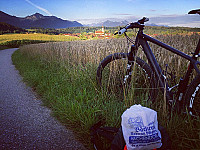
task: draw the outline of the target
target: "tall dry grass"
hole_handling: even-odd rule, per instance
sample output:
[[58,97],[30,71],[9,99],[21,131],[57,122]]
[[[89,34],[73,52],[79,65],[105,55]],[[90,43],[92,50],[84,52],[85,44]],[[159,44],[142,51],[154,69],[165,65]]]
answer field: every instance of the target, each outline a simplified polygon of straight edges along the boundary
[[[107,56],[107,55],[119,52],[128,52],[129,50],[126,39],[109,39],[107,40],[78,41],[57,42],[51,43],[46,43],[31,45],[24,46],[20,48],[20,52],[25,53],[30,57],[38,57],[42,60],[46,62],[58,62],[64,66],[69,67],[69,66],[73,67],[75,66],[84,69],[88,70],[86,66],[95,66],[97,67],[101,60]],[[183,58],[154,44],[150,43],[150,47],[151,47],[155,56],[163,71],[167,72],[166,75],[170,86],[174,86],[174,85],[178,84],[180,78],[183,77],[189,62]],[[189,36],[177,35],[165,35],[157,36],[156,38],[161,41],[189,55],[194,51],[200,36],[197,34],[193,34]],[[114,82],[113,79],[117,78],[115,81],[117,81],[118,77],[119,71],[113,69],[119,69],[119,64],[115,63],[115,67],[111,66],[108,70],[109,70],[107,74],[108,78],[105,82]],[[137,56],[144,60],[148,62],[145,56],[140,47],[138,51]],[[137,99],[133,97],[134,90],[133,92],[128,92],[131,94],[128,100],[129,106],[136,102],[131,99]],[[162,105],[162,109],[166,110],[166,105]],[[126,69],[126,62],[123,62],[124,69]],[[120,93],[113,90],[113,93]],[[165,99],[162,103],[166,104]],[[112,83],[114,87],[119,88]],[[147,95],[143,95],[143,99]],[[144,83],[146,82],[145,76]],[[97,72],[94,69],[93,72]],[[125,70],[121,71],[125,73]],[[140,91],[142,92],[142,87]],[[120,65],[122,66],[122,62]]]
[[[59,115],[59,118],[64,118],[70,120],[76,124],[81,120],[81,124],[83,124],[83,129],[81,132],[88,132],[89,127],[95,122],[99,114],[103,115],[108,123],[108,125],[119,126],[121,113],[128,107],[134,103],[130,102],[128,106],[123,102],[117,100],[117,96],[115,95],[108,94],[98,91],[95,81],[96,70],[99,63],[104,57],[110,54],[118,52],[126,52],[128,51],[126,39],[110,39],[106,40],[80,41],[46,43],[30,45],[27,45],[20,47],[20,53],[29,59],[36,60],[42,63],[42,69],[49,68],[51,69],[51,65],[55,67],[55,63],[57,67],[56,73],[49,72],[51,80],[61,75],[62,81],[55,80],[50,83],[54,85],[50,92],[52,93],[45,93],[47,99],[54,99],[51,106],[55,105],[59,105],[59,108],[54,108]],[[199,128],[194,127],[192,121],[181,117],[175,114],[171,119],[167,118],[164,110],[166,106],[164,105],[165,100],[161,100],[156,108],[160,123],[166,127],[169,133],[171,138],[176,139],[173,143],[173,148],[180,149],[193,147],[194,148],[200,147],[198,138]],[[175,54],[164,50],[153,44],[150,45],[159,63],[164,71],[166,68],[166,64],[168,64],[167,71],[174,75],[171,79],[171,76],[168,77],[171,83],[178,82],[179,78],[183,76],[184,71],[187,67],[188,62]],[[189,54],[194,51],[196,45],[200,37],[197,33],[189,36],[178,35],[168,36],[158,36],[157,39],[178,49],[187,54]],[[144,53],[139,48],[138,55],[142,59],[146,60]],[[49,84],[43,84],[43,92],[49,88],[44,86],[50,86],[48,81],[44,80]],[[72,86],[72,92],[62,88],[67,88]],[[56,89],[60,87],[59,91],[53,92],[54,88]],[[63,70],[64,67],[64,72],[59,72],[59,68]],[[59,99],[58,104],[56,104],[55,99]],[[191,136],[191,132],[196,134]],[[128,99],[131,101],[131,95]],[[175,75],[177,79],[173,79]],[[70,85],[62,85],[65,83]],[[71,101],[69,105],[67,101]],[[143,102],[142,104],[149,106]],[[50,98],[55,96],[55,98]],[[67,98],[69,94],[69,98]]]
[[[31,45],[24,46],[20,48],[21,53],[25,53],[31,57],[37,57],[39,56],[41,60],[48,62],[56,61],[65,66],[65,64],[68,68],[70,64],[71,67],[75,66],[86,69],[88,65],[92,65],[97,67],[101,60],[107,56],[107,55],[119,52],[128,52],[129,50],[126,39],[110,39],[106,40],[79,41],[58,42],[50,43],[46,43]],[[183,77],[189,62],[183,58],[158,46],[154,44],[150,43],[150,47],[151,47],[155,56],[163,71],[165,71],[168,73],[166,75],[170,86],[174,86],[178,83],[180,78]],[[177,35],[165,35],[157,36],[156,38],[161,41],[189,55],[194,51],[200,36],[197,34],[193,34],[189,36]],[[109,77],[105,82],[114,82],[112,78],[118,78],[119,71],[116,70],[117,69],[119,70],[119,64],[115,63],[115,67],[111,66],[108,70]],[[148,62],[145,56],[140,47],[138,51],[137,56],[144,60]],[[128,102],[129,106],[135,103],[135,101],[131,102],[132,100],[129,98]],[[121,72],[125,72],[126,66],[126,62],[123,62],[124,70]],[[133,96],[134,91],[132,91],[131,98],[134,99]],[[120,92],[115,90],[115,94]],[[166,106],[162,105],[164,110]],[[117,87],[112,83],[113,87]],[[166,101],[161,102],[166,104]],[[141,76],[138,74],[137,72],[137,76]],[[122,62],[120,65],[122,66]],[[146,83],[146,79],[142,79],[145,80]],[[93,71],[96,72],[96,70]]]
[[[64,61],[74,65],[79,64],[84,65],[89,63],[92,64],[99,64],[101,60],[108,55],[113,53],[120,52],[128,52],[127,44],[126,39],[110,39],[106,40],[102,40],[82,41],[57,42],[53,43],[47,43],[31,45],[24,46],[20,48],[22,52],[26,53],[34,57],[38,55],[43,56],[40,58],[48,61],[54,59],[58,61]],[[166,68],[166,64],[168,64],[168,69],[174,73],[179,77],[182,76],[185,69],[187,67],[188,61],[156,45],[150,43],[150,46],[152,49],[158,62],[164,70]],[[190,36],[176,35],[171,36],[167,35],[163,36],[157,36],[156,38],[161,41],[189,55],[194,51],[200,36],[198,34],[194,34]],[[139,50],[137,55],[141,58],[147,61],[145,56],[143,52]]]

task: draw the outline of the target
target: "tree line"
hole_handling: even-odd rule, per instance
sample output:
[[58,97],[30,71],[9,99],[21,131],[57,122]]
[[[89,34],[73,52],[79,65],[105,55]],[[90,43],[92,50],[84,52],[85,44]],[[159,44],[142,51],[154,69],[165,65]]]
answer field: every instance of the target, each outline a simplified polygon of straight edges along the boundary
[[0,35],[8,33],[23,33],[27,32],[27,30],[20,28],[16,27],[6,23],[0,22]]
[[[13,33],[41,33],[45,34],[56,35],[70,33],[93,33],[98,30],[100,30],[103,28],[101,27],[72,27],[60,29],[44,28],[33,27],[27,30],[10,25],[6,23],[0,22],[0,34]],[[173,27],[155,26],[146,26],[144,30],[144,33],[152,35],[155,34],[176,34],[181,33],[196,32],[200,32],[200,28],[179,27]],[[113,34],[121,28],[119,27],[104,27],[104,31]],[[129,35],[135,35],[137,31],[135,30],[129,30],[127,31]]]

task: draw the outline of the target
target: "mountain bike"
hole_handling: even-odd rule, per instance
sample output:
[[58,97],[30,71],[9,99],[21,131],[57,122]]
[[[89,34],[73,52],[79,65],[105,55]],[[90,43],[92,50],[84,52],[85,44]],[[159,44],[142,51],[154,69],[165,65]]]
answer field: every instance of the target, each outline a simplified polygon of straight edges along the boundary
[[[200,57],[199,50],[200,52],[200,38],[194,52],[191,56],[164,43],[142,32],[145,28],[145,22],[149,21],[149,19],[145,17],[135,22],[127,25],[119,30],[116,34],[120,35],[124,34],[127,39],[127,41],[132,43],[131,47],[128,53],[123,52],[119,53],[115,53],[108,56],[103,59],[100,63],[97,70],[97,75],[96,77],[98,85],[105,89],[107,93],[116,93],[120,99],[126,99],[127,93],[131,94],[131,98],[135,101],[140,100],[151,103],[155,102],[161,93],[169,107],[172,108],[177,109],[182,112],[186,112],[193,116],[200,116],[200,71],[199,67],[200,63],[197,59]],[[174,81],[174,74],[170,73],[167,64],[164,71],[162,70],[148,42],[153,43],[163,48],[167,51],[169,51],[189,61],[189,64],[185,73],[182,78],[179,79],[177,84]],[[135,29],[136,27],[138,30],[134,42],[126,33],[128,29]],[[140,48],[146,57],[142,59],[137,55]],[[189,12],[189,14],[194,14],[200,12],[199,10],[194,10]]]

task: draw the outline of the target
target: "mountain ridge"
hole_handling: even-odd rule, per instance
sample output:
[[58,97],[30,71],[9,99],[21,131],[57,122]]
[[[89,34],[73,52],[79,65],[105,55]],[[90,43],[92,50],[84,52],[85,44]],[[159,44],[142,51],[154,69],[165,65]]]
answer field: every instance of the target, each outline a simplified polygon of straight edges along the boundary
[[[96,27],[100,27],[103,26],[107,27],[111,27],[124,26],[130,23],[131,22],[126,21],[128,20],[116,21],[112,21],[108,19],[108,20],[97,23],[93,23],[84,25],[84,26],[88,26],[91,27],[89,26],[94,27],[92,26]],[[168,27],[170,26],[164,25],[158,25],[154,23],[147,23],[144,25],[149,26],[163,26]]]
[[124,26],[129,23],[129,22],[125,20],[123,21],[112,21],[108,19],[108,20],[97,23],[93,23],[85,25],[86,26],[92,26],[101,27],[99,26],[111,27]]
[[39,13],[35,13],[35,14],[28,16],[25,17],[25,19],[34,20],[43,19],[45,17],[43,15]]
[[62,28],[75,27],[79,27],[83,26],[82,24],[76,21],[74,21],[64,20],[55,16],[45,16],[39,13],[36,13],[32,15],[21,18],[23,17],[20,17],[12,16],[2,11],[0,11],[0,22],[4,22],[14,26],[27,29],[33,27],[50,28],[56,28],[54,29]]

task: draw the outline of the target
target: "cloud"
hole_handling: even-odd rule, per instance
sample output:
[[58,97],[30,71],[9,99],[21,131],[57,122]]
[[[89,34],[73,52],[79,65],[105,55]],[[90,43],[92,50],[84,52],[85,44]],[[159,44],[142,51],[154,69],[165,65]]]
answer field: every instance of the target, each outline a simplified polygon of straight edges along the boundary
[[149,23],[153,23],[159,25],[175,26],[192,27],[198,27],[199,29],[200,25],[200,19],[199,15],[161,15],[163,16],[154,17],[150,18],[150,19]]
[[158,10],[152,9],[148,10],[154,12]]
[[51,16],[53,15],[47,10],[33,3],[29,0],[24,0],[33,6],[43,11],[47,14]]
[[199,28],[200,28],[200,21],[196,21],[192,22],[190,24],[190,22],[183,24],[185,23],[172,25],[170,26],[176,26],[187,27],[191,27],[196,28],[194,27]]
[[123,13],[121,14],[114,14],[112,15],[124,16],[129,16],[133,14],[129,14]]
[[[148,18],[151,20],[146,24],[154,24],[158,25],[173,26],[190,27],[195,27],[200,28],[200,16],[198,15],[180,15],[173,14],[169,15],[162,15]],[[141,18],[136,17],[136,16],[122,15],[122,17],[116,16],[118,17],[111,18],[87,19],[82,19],[76,20],[83,24],[87,24],[98,23],[103,22],[107,20],[112,21],[116,21],[118,22],[126,20],[129,22],[134,22]]]
[[149,9],[149,11],[153,12],[160,11],[165,12],[169,10],[165,9],[157,10],[155,9]]

